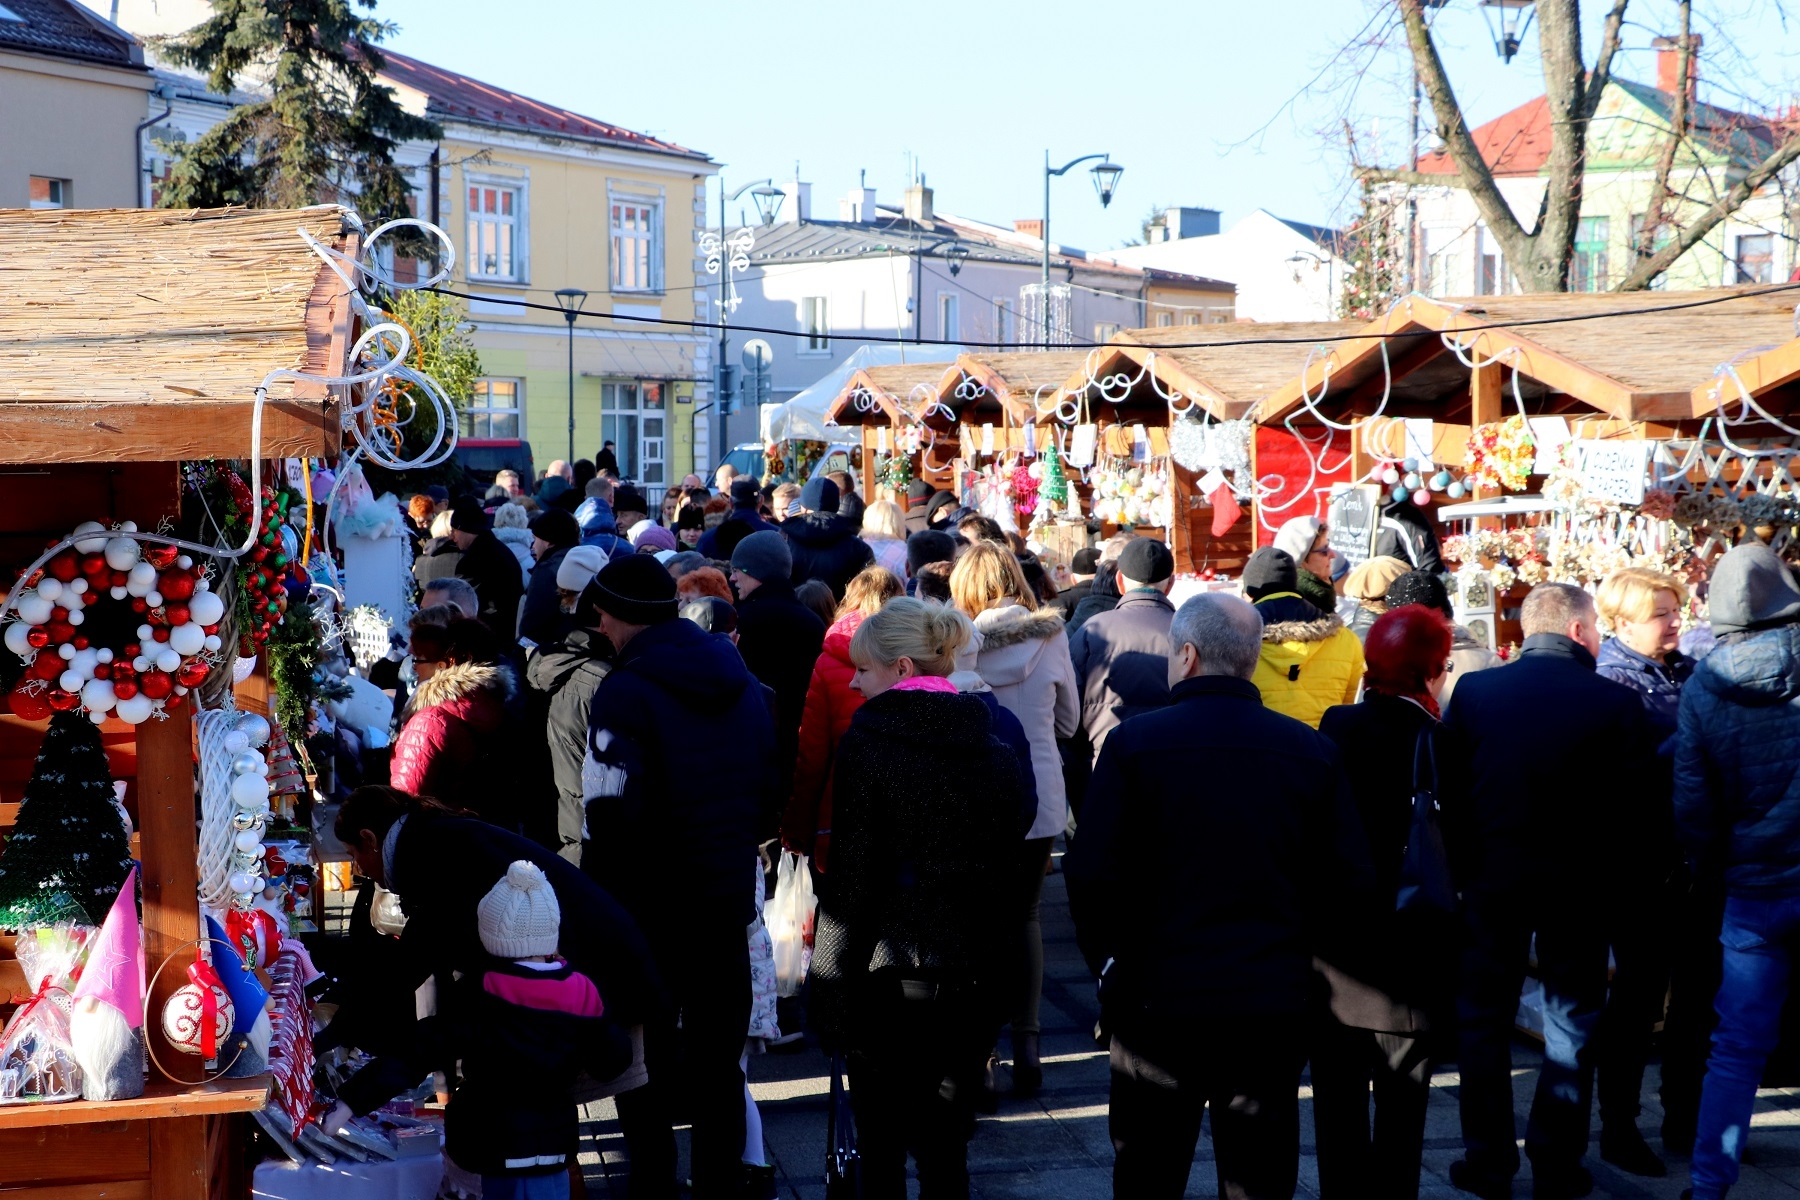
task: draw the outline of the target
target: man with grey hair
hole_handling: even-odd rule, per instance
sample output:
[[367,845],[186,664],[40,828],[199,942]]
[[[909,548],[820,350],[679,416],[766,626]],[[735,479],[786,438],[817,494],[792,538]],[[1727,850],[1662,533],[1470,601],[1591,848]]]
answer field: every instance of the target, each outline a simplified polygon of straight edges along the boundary
[[480,604],[475,588],[467,581],[459,577],[450,576],[434,579],[426,583],[422,590],[421,608],[436,605],[449,605],[460,610],[462,616],[469,619],[478,619]]
[[[1168,706],[1127,719],[1109,733],[1089,787],[1081,831],[1064,863],[1080,948],[1100,982],[1102,1025],[1110,1034],[1111,1083],[1110,1132],[1115,1148],[1114,1195],[1179,1198],[1185,1191],[1203,1115],[1209,1106],[1221,1195],[1291,1197],[1296,1187],[1299,1149],[1298,1082],[1306,1056],[1303,1029],[1314,955],[1330,951],[1340,928],[1356,921],[1374,886],[1368,849],[1335,746],[1309,726],[1265,708],[1250,678],[1259,660],[1262,626],[1256,609],[1241,599],[1210,592],[1184,602],[1171,623]],[[1256,772],[1254,790],[1219,778],[1221,763]]]
[[[1657,740],[1637,693],[1595,673],[1600,640],[1592,597],[1572,584],[1544,583],[1533,589],[1521,609],[1524,640],[1514,663],[1467,677],[1458,686],[1438,738],[1439,783],[1452,859],[1462,894],[1464,933],[1458,1001],[1460,1104],[1466,1158],[1450,1166],[1452,1184],[1482,1197],[1508,1196],[1519,1164],[1514,1121],[1512,1027],[1535,938],[1536,974],[1544,989],[1545,1051],[1525,1138],[1538,1198],[1588,1195],[1592,1177],[1582,1162],[1589,1139],[1596,1031],[1607,990],[1610,909],[1616,896],[1642,893],[1644,870],[1667,861],[1654,845],[1670,828],[1668,786],[1656,779]],[[1608,1127],[1602,1156],[1633,1169],[1660,1166],[1634,1130]]]

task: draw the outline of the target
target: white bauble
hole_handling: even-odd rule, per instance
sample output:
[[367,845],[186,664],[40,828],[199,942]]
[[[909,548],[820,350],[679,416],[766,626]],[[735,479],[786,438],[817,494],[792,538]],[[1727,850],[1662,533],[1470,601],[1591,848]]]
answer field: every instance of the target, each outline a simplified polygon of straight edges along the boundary
[[149,562],[138,562],[129,569],[126,587],[129,595],[142,597],[155,588],[157,572]]
[[154,709],[154,701],[140,692],[130,698],[116,700],[115,713],[122,720],[134,725],[141,723],[150,717]]
[[168,645],[179,654],[185,656],[198,654],[204,647],[206,635],[199,625],[191,622],[171,627]]
[[40,625],[48,621],[55,606],[48,598],[41,596],[36,590],[29,590],[21,594],[15,605],[15,610],[23,621],[30,625]]
[[97,649],[91,647],[77,651],[73,658],[69,660],[71,668],[87,678],[93,678],[95,668],[99,663],[99,653]]
[[53,576],[46,575],[38,584],[35,590],[41,597],[56,602],[62,596],[63,584]]
[[222,743],[225,749],[229,753],[235,754],[248,748],[250,743],[247,735],[240,731],[234,729],[226,734]]
[[77,596],[84,596],[88,590],[88,584],[86,580],[80,577],[78,577],[64,585],[66,591],[72,593]]
[[222,639],[218,634],[206,635],[203,643],[205,650],[215,652],[221,649],[222,645]]
[[154,632],[152,627],[147,622],[139,626],[137,630],[137,640],[142,644],[147,644],[153,641]]
[[154,608],[161,608],[164,602],[163,598],[158,591],[153,589],[145,594],[144,598],[149,607]]
[[71,669],[63,672],[59,678],[58,683],[62,691],[79,694],[88,680],[78,672]]
[[[104,535],[107,533],[106,527],[98,521],[86,521],[77,526],[73,532],[75,536],[81,539],[74,542],[74,548],[81,554],[97,554],[103,552],[108,540]],[[85,534],[99,534],[103,536],[81,537]]]
[[[164,1005],[161,1016],[162,1029],[170,1045],[182,1053],[196,1055],[203,1054],[206,1043],[206,1007],[201,985],[189,983],[176,991]],[[214,1009],[210,1040],[216,1051],[226,1048],[236,1014],[229,996],[222,987],[209,985]]]
[[260,877],[247,871],[240,871],[232,875],[229,882],[232,891],[238,893],[257,891],[260,884]]
[[265,761],[259,761],[256,768],[257,774],[266,778],[270,773],[270,769],[269,764]]
[[177,696],[184,696],[188,694],[189,690],[185,685],[177,684],[173,688],[173,694]]
[[101,647],[96,650],[96,661],[100,663],[110,664],[113,660],[115,656],[113,651],[109,648]]
[[137,524],[131,520],[125,520],[119,524],[118,528],[122,531],[127,532],[137,532],[139,528]]
[[103,724],[107,719],[107,713],[102,711],[95,710],[88,713],[88,719],[93,723],[97,725]]
[[128,589],[122,586],[109,587],[109,594],[113,600],[125,600],[129,594]]
[[79,626],[85,622],[85,615],[80,608],[71,607],[67,611],[66,621],[72,626]]
[[7,623],[3,637],[6,648],[15,654],[24,657],[31,655],[32,651],[29,641],[30,626],[21,620]]
[[155,655],[155,664],[156,668],[167,674],[173,674],[180,669],[182,661],[180,654],[166,646]]
[[237,731],[244,733],[249,740],[249,745],[259,747],[267,743],[271,733],[270,725],[266,718],[254,713],[244,713],[238,720]]
[[269,793],[268,784],[262,776],[254,773],[236,775],[231,786],[231,794],[234,804],[245,811],[253,811],[267,802]]
[[111,681],[100,679],[90,679],[81,690],[82,703],[90,712],[103,713],[113,708],[117,702]]
[[72,643],[63,643],[57,647],[57,655],[67,661],[72,660],[77,652],[76,649]]
[[125,537],[114,537],[107,542],[103,553],[109,568],[118,571],[129,571],[140,559],[139,545],[136,540]]
[[261,835],[259,831],[254,829],[249,829],[236,834],[234,838],[234,846],[241,853],[254,856],[261,848]]
[[206,577],[202,576],[195,581],[195,589],[196,593],[202,593],[210,591],[210,582]]
[[222,619],[225,608],[223,600],[214,592],[197,592],[190,600],[188,605],[191,621],[198,626],[214,625]]
[[132,664],[134,671],[141,674],[154,668],[154,662],[150,657],[140,654],[134,658]]
[[191,568],[193,564],[192,558],[187,555],[179,555],[176,560],[176,566],[183,570]]

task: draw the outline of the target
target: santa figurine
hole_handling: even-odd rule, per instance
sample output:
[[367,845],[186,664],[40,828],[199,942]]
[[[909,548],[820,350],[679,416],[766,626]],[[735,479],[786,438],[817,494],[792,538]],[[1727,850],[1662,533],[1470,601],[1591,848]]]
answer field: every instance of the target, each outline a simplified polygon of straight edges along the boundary
[[136,869],[134,865],[115,898],[72,995],[70,1033],[73,1052],[83,1072],[83,1099],[91,1101],[108,1101],[141,1097],[145,1086],[143,1037],[145,972],[136,902]]

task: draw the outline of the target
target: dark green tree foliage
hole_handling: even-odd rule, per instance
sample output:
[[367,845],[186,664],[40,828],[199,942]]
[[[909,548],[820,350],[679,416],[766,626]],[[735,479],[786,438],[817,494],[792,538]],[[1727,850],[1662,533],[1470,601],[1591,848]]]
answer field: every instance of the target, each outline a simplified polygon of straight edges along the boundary
[[104,920],[131,867],[128,838],[116,806],[109,767],[98,728],[83,714],[61,711],[52,717],[24,794],[15,829],[0,852],[0,929],[71,919],[97,926]]
[[171,62],[206,73],[210,90],[225,95],[241,83],[268,92],[268,98],[234,108],[227,118],[191,144],[170,146],[174,159],[161,203],[174,209],[234,204],[260,208],[297,208],[323,202],[352,204],[371,224],[407,214],[411,186],[392,158],[397,141],[441,137],[437,124],[403,110],[391,90],[374,79],[384,62],[376,44],[395,29],[358,11],[374,9],[374,0],[212,0],[213,16],[185,34],[159,42],[158,48]]

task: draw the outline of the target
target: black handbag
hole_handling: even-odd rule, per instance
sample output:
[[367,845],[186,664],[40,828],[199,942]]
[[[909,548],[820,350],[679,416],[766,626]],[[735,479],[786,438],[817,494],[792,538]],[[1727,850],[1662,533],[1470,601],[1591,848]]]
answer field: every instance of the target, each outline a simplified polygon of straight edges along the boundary
[[833,1054],[830,1063],[831,1078],[826,1151],[826,1200],[859,1200],[862,1195],[859,1155],[854,1119],[844,1080],[845,1065],[842,1055]]
[[1395,911],[1421,917],[1449,916],[1457,910],[1457,897],[1442,829],[1442,810],[1437,796],[1438,780],[1432,731],[1429,727],[1421,731],[1415,744],[1412,796],[1412,819],[1395,902]]

